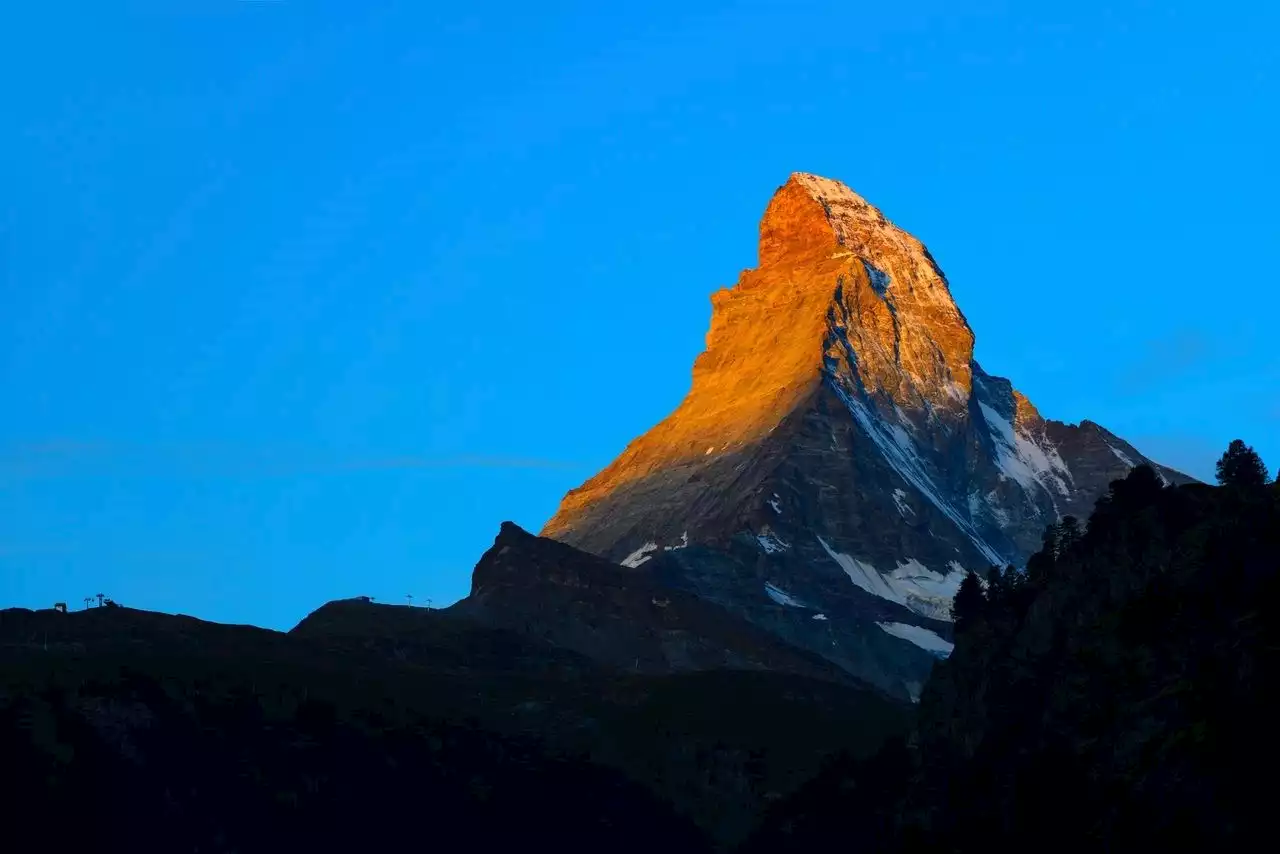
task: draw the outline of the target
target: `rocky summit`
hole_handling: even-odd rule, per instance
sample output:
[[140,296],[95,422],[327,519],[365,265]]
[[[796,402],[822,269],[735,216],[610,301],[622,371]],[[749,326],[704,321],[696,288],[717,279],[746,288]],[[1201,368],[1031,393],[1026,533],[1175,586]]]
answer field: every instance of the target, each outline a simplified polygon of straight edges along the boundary
[[773,195],[760,225],[758,266],[712,296],[713,316],[705,350],[694,362],[691,391],[672,414],[632,443],[604,470],[568,494],[541,534],[631,568],[646,563],[651,578],[707,600],[901,699],[916,700],[934,661],[951,651],[951,599],[966,571],[1022,562],[1039,547],[1045,527],[1070,514],[1085,519],[1110,482],[1146,462],[1167,482],[1187,482],[1096,423],[1067,424],[1045,419],[1008,380],[987,374],[974,359],[974,333],[952,296],[945,276],[925,246],[841,182],[797,172]]

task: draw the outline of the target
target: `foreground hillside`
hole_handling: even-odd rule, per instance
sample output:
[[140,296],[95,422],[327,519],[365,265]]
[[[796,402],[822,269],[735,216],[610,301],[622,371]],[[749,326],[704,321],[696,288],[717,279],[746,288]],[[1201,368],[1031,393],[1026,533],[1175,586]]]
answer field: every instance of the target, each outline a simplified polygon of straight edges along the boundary
[[[113,607],[70,613],[0,610],[0,800],[5,816],[18,816],[55,834],[59,847],[94,846],[133,851],[423,850],[462,842],[483,850],[546,844],[575,849],[698,851],[732,844],[749,834],[766,803],[787,795],[814,774],[833,745],[864,755],[906,726],[906,709],[856,685],[755,668],[633,673],[520,632],[480,623],[463,614],[349,601],[325,605],[288,634]],[[27,847],[6,846],[5,851],[45,850],[34,836]]]
[[751,848],[760,851],[805,850],[858,836],[869,851],[1079,850],[1100,845],[1111,850],[1250,850],[1270,832],[1271,774],[1280,752],[1270,691],[1280,673],[1280,488],[1258,479],[1217,488],[1198,485],[1168,487],[1146,466],[1112,485],[1084,529],[1069,519],[1051,529],[1025,572],[996,574],[986,586],[966,581],[956,602],[956,649],[948,661],[939,665],[921,700],[919,731],[912,745],[896,741],[871,761],[837,760],[801,793],[777,808]]

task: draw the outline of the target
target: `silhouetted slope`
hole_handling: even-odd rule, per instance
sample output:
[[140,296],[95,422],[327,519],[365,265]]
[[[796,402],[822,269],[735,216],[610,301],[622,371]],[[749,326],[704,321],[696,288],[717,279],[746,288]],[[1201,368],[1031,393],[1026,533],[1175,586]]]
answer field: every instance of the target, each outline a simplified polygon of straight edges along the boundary
[[469,721],[443,718],[389,681],[405,677],[390,670],[336,667],[276,634],[111,608],[61,616],[7,611],[0,614],[0,747],[4,812],[31,830],[25,847],[8,820],[6,850],[248,851],[429,849],[450,838],[484,850],[543,843],[574,848],[601,846],[639,851],[657,843],[701,851],[701,835],[650,794],[612,769],[550,754],[533,742],[484,730]]
[[1151,469],[1141,466],[1109,489],[1083,532],[1069,524],[1050,527],[1045,548],[1030,561],[1026,577],[1002,574],[965,606],[957,602],[956,652],[937,667],[920,703],[918,749],[894,748],[902,761],[842,762],[774,812],[753,851],[808,850],[817,843],[856,839],[868,850],[1073,850],[1101,846],[1115,850],[1250,850],[1270,833],[1271,774],[1280,752],[1270,692],[1278,677],[1280,611],[1280,487],[1165,487]]
[[331,602],[314,611],[290,631],[290,636],[340,654],[372,654],[395,661],[414,662],[440,672],[550,674],[564,675],[601,671],[600,665],[586,656],[510,630],[486,626],[459,613],[458,609],[432,609],[382,605],[356,599]]
[[785,795],[814,774],[832,746],[864,756],[906,725],[905,709],[859,687],[759,670],[656,674],[623,673],[541,640],[476,623],[458,613],[341,601],[318,609],[289,634],[118,608],[69,613],[0,611],[0,806],[56,833],[57,848],[85,845],[135,851],[385,850],[463,840],[482,849],[548,844],[579,850],[703,850],[708,837],[727,845],[752,830],[765,803]]

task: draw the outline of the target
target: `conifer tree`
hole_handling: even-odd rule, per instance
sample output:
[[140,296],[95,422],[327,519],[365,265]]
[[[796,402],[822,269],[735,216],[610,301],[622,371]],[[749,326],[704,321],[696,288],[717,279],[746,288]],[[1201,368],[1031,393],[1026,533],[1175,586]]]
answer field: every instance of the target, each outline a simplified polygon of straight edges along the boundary
[[1217,482],[1221,485],[1248,488],[1263,487],[1268,479],[1267,470],[1262,460],[1255,450],[1239,439],[1234,439],[1216,465]]
[[965,631],[973,622],[982,617],[985,609],[986,599],[980,579],[974,571],[970,570],[960,585],[953,602],[953,613],[956,632]]
[[1060,555],[1067,553],[1081,539],[1082,531],[1077,517],[1066,515],[1058,526],[1058,537],[1057,550]]

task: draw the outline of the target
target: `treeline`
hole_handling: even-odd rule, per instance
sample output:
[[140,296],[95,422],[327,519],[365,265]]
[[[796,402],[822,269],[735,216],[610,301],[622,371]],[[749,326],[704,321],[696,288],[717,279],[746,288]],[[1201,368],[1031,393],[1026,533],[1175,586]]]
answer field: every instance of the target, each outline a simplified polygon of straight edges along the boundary
[[1087,845],[1124,849],[1230,850],[1267,837],[1273,761],[1279,754],[1269,687],[1276,683],[1280,597],[1280,484],[1270,482],[1259,455],[1237,440],[1218,463],[1219,486],[1166,486],[1152,469],[1143,465],[1112,485],[1086,524],[1067,518],[1046,530],[1043,547],[1022,572],[1008,567],[966,579],[955,601],[956,649],[948,661],[939,664],[923,695],[914,737],[892,743],[870,762],[835,759],[821,777],[776,810],[753,844],[756,851],[784,851],[839,841],[875,851],[984,851],[1007,844],[1063,851]]
[[684,851],[703,851],[702,835],[639,787],[614,772],[579,761],[551,756],[540,746],[503,738],[464,722],[442,720],[372,703],[353,711],[289,685],[284,693],[244,683],[207,691],[192,683],[127,669],[120,676],[67,690],[49,684],[35,691],[0,694],[0,813],[6,818],[4,851],[95,850],[145,852],[389,851],[448,850],[459,844],[485,851],[544,844],[575,850],[645,851],[660,843]]

